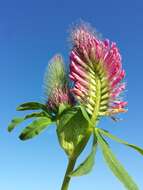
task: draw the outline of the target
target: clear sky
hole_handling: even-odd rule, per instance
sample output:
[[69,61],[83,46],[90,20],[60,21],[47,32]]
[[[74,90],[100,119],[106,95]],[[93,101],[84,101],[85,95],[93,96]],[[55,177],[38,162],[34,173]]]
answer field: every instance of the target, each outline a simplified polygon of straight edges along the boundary
[[[52,126],[46,131],[38,137],[28,141],[23,142],[18,139],[18,135],[26,123],[19,127],[10,135],[6,130],[7,126],[12,117],[22,115],[22,113],[18,113],[14,110],[18,104],[28,101],[43,101],[43,91],[42,87],[43,79],[43,75],[49,59],[56,53],[61,53],[68,64],[68,57],[70,46],[68,40],[69,31],[73,23],[80,19],[87,21],[107,38],[117,42],[123,58],[123,65],[127,73],[126,77],[127,85],[126,99],[129,103],[127,114],[121,116],[124,120],[118,123],[114,123],[109,119],[101,120],[101,126],[129,142],[136,144],[143,147],[143,125],[142,121],[143,117],[143,57],[143,4],[142,0],[110,0],[106,1],[88,0],[74,0],[70,1],[64,0],[43,0],[39,1],[35,0],[27,0],[23,1],[15,0],[0,1],[0,89],[1,87],[0,96],[0,190],[59,190],[64,174],[67,163],[67,159],[64,153],[59,147],[54,126]],[[70,190],[89,190],[123,190],[123,187],[106,166],[100,151],[98,149],[94,170],[87,176],[79,178],[74,178],[71,182]],[[141,190],[143,189],[143,157],[134,151],[110,141],[114,152],[138,184]],[[85,157],[82,155],[81,161]],[[84,153],[88,153],[87,149]]]

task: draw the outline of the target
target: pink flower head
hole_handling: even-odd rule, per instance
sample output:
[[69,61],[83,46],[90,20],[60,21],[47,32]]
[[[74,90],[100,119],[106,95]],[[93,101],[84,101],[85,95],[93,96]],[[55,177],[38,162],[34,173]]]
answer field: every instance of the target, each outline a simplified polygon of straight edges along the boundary
[[63,89],[57,88],[53,89],[52,96],[50,96],[47,103],[48,107],[49,110],[55,112],[57,111],[60,104],[67,104],[71,105],[70,104],[72,105],[73,101],[72,102],[72,97],[69,92],[69,91],[66,87]]
[[85,25],[81,25],[75,29],[72,33],[72,39],[73,47],[70,54],[70,79],[74,82],[74,86],[71,91],[79,101],[79,102],[84,104],[89,114],[93,115],[94,114],[97,116],[110,115],[126,111],[124,108],[128,103],[121,100],[120,95],[125,88],[125,83],[121,82],[125,76],[125,71],[122,69],[121,56],[115,42],[109,42],[109,40],[102,40],[98,38],[96,34],[88,29]]
[[[45,88],[46,100],[48,108],[50,111],[57,112],[60,104],[67,104],[72,105],[74,104],[72,95],[71,94],[68,87],[68,80],[66,71],[62,57],[59,55],[55,55],[51,60],[48,65],[48,66],[45,77]],[[48,102],[47,100],[48,97]]]

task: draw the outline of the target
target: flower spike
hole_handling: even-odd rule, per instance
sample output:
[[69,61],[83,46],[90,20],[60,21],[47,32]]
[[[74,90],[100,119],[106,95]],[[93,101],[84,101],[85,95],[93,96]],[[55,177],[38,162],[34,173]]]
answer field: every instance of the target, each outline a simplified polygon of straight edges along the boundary
[[63,60],[61,56],[59,55],[55,55],[48,65],[48,68],[45,75],[45,80],[44,85],[45,83],[45,88],[46,100],[48,97],[47,105],[49,110],[55,112],[55,114],[58,110],[60,104],[69,104],[69,105],[73,103],[73,99],[69,91],[68,85],[68,81],[67,74],[65,69]]
[[74,82],[74,86],[71,91],[79,101],[81,103],[85,105],[87,111],[91,116],[95,115],[96,118],[100,116],[109,115],[113,115],[121,112],[125,112],[124,108],[127,104],[127,102],[122,101],[119,96],[125,88],[125,83],[122,83],[122,81],[125,76],[125,71],[122,69],[121,56],[115,42],[114,44],[112,41],[111,44],[109,40],[102,40],[98,38],[96,34],[89,30],[85,25],[81,25],[75,29],[72,33],[72,37],[73,47],[70,56],[70,79]]

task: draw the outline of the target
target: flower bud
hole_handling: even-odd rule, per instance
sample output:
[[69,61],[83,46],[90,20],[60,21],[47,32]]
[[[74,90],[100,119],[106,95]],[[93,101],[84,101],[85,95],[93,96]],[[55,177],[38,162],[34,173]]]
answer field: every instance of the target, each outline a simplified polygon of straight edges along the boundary
[[[56,55],[50,62],[48,65],[48,67],[45,76],[45,88],[46,100],[48,109],[52,112],[57,113],[58,109],[60,104],[65,104],[72,105],[74,101],[73,102],[73,97],[70,93],[69,89],[68,84],[67,74],[65,69],[62,57],[60,55]],[[48,102],[47,100],[48,98]]]

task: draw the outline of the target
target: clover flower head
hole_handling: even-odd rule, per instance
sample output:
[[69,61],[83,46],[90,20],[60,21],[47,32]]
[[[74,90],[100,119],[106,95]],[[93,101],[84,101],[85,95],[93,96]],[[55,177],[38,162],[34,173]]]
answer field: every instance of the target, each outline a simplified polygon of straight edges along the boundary
[[[70,93],[68,86],[68,81],[67,74],[62,57],[59,55],[55,55],[54,58],[52,58],[48,65],[48,67],[45,76],[45,82],[44,82],[47,105],[47,106],[50,111],[57,112],[60,104],[67,104],[72,105],[73,101],[73,98]],[[48,102],[47,100],[48,98]]]
[[74,86],[71,90],[80,103],[85,104],[87,112],[91,115],[96,115],[96,117],[100,116],[109,115],[111,116],[117,113],[123,112],[127,111],[124,109],[128,102],[122,100],[122,98],[120,95],[125,89],[125,83],[122,81],[125,76],[125,72],[122,68],[121,57],[119,50],[115,42],[110,42],[108,39],[104,40],[99,39],[95,33],[87,28],[86,25],[82,25],[74,29],[72,33],[72,42],[73,46],[70,55],[70,79],[74,82]]

